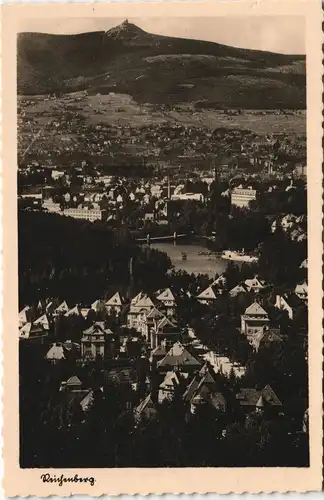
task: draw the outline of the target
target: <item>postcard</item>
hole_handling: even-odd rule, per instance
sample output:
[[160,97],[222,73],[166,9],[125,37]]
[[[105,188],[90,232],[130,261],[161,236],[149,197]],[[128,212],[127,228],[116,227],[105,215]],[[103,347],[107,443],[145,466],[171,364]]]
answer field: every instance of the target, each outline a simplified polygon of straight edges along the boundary
[[215,2],[142,2],[17,4],[2,6],[3,144],[3,346],[4,488],[6,496],[46,496],[186,493],[301,492],[322,490],[322,116],[321,5],[314,0]]

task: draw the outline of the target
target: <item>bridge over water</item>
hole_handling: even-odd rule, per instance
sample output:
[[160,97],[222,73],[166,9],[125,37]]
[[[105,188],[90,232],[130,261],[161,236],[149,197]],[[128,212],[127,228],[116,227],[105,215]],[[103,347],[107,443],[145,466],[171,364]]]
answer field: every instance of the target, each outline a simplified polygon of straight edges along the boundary
[[147,243],[148,245],[153,242],[174,241],[174,242],[181,238],[184,238],[188,236],[187,234],[177,234],[175,231],[172,235],[160,236],[155,236],[153,237],[149,234],[145,235],[147,236],[143,238],[138,238],[137,237],[136,242],[141,243]]

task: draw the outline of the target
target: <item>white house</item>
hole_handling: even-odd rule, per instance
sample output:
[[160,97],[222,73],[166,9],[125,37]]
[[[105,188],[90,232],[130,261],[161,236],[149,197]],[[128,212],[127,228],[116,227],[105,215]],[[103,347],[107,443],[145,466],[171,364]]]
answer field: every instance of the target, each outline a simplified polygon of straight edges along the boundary
[[114,313],[118,316],[121,312],[123,308],[123,300],[119,292],[117,292],[105,302],[105,307],[107,311],[108,315]]
[[247,339],[250,341],[258,334],[264,331],[264,328],[268,325],[269,321],[268,313],[266,312],[258,302],[254,302],[246,309],[244,314],[241,317],[241,332],[246,335]]

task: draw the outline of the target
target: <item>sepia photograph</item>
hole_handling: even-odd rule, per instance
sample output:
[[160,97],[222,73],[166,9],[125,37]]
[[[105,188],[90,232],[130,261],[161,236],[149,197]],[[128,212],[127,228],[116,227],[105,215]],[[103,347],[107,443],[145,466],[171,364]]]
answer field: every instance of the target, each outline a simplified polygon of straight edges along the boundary
[[161,18],[157,17],[29,19],[25,29],[17,34],[17,166],[19,311],[19,460],[21,468],[309,467],[308,332],[308,273],[305,19],[301,16],[222,17],[206,16],[190,18]]
[[278,493],[320,491],[322,487],[323,428],[322,357],[322,159],[322,68],[320,6],[316,0],[271,1],[161,2],[72,3],[8,5],[2,9],[2,191],[3,363],[2,388],[4,495],[21,497],[126,495]]

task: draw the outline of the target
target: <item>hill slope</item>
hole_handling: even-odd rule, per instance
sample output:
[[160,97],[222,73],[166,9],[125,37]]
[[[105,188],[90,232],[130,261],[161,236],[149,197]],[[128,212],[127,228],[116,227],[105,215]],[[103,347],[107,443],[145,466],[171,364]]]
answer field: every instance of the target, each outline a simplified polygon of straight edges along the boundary
[[22,33],[18,35],[17,69],[18,79],[18,94],[37,94],[54,91],[67,92],[82,89],[95,93],[113,91],[131,94],[138,102],[168,103],[206,101],[216,107],[269,108],[305,108],[306,94],[305,56],[292,56],[230,47],[211,42],[167,37],[147,33],[131,23],[125,22],[106,32],[97,32],[74,35],[52,35],[36,33]]

